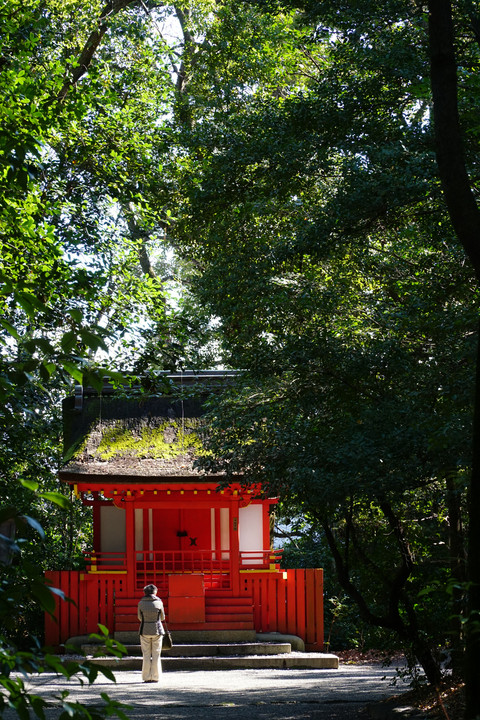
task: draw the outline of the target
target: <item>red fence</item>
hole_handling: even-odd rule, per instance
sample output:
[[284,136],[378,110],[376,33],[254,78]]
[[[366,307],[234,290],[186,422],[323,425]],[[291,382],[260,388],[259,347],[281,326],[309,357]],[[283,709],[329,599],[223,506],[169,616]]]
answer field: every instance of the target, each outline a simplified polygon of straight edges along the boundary
[[71,637],[98,632],[98,624],[104,624],[112,633],[114,629],[114,613],[116,596],[125,594],[125,575],[113,575],[91,574],[75,571],[48,571],[46,575],[47,582],[54,587],[61,589],[68,600],[63,600],[57,596],[55,614],[53,618],[47,613],[45,617],[45,645],[58,647]]
[[276,574],[242,574],[241,594],[252,597],[254,612],[254,624],[257,632],[276,632],[300,636],[304,640],[307,650],[318,651],[323,649],[324,638],[323,615],[323,569],[290,569],[285,571],[286,579]]
[[[323,650],[323,569],[295,569],[282,572],[240,572],[240,596],[252,598],[255,631],[264,633],[275,632],[300,636],[304,640],[307,650]],[[115,631],[115,606],[117,598],[128,598],[125,574],[88,573],[71,571],[61,571],[46,573],[47,581],[53,586],[61,589],[69,601],[57,597],[55,617],[46,616],[45,627],[45,643],[50,646],[58,647],[70,637],[98,632],[98,623],[105,625],[113,635]]]

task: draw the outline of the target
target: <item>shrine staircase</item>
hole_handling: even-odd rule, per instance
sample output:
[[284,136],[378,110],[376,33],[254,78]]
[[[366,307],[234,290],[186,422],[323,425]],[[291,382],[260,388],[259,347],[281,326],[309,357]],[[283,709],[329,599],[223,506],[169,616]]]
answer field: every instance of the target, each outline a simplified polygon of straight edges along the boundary
[[[174,631],[178,637],[189,639],[193,633],[202,634],[205,638],[207,633],[217,632],[222,633],[228,631],[230,637],[243,637],[247,640],[255,635],[252,598],[246,597],[230,597],[214,591],[207,591],[205,595],[205,623],[168,623],[170,630]],[[138,597],[134,598],[117,597],[115,602],[114,619],[114,635],[129,633],[138,634],[139,623],[137,616]],[[165,614],[168,622],[169,615],[168,597],[164,599]]]
[[[325,653],[303,652],[303,640],[297,637],[278,635],[278,639],[273,640],[272,635],[264,636],[258,635],[253,642],[205,642],[177,643],[178,632],[173,632],[174,646],[168,650],[162,650],[162,667],[164,671],[204,671],[244,669],[338,669],[339,661],[337,656]],[[142,663],[142,654],[137,635],[137,643],[131,644],[123,643],[127,654],[120,658],[107,656],[100,645],[86,643],[81,645],[82,653],[92,662],[117,671],[141,671]],[[132,633],[119,633],[119,641],[129,637]]]

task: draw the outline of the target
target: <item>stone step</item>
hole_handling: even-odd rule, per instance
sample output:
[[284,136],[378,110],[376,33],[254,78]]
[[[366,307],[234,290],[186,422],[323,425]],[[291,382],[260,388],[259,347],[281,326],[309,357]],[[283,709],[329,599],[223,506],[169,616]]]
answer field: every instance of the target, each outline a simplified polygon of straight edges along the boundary
[[[287,642],[280,642],[276,643],[270,642],[258,642],[254,643],[206,643],[176,644],[170,649],[166,650],[162,650],[162,657],[168,658],[177,657],[182,657],[187,658],[194,657],[237,656],[241,657],[245,656],[274,655],[291,653],[291,644]],[[82,644],[81,649],[87,655],[94,655],[103,651],[103,648],[97,644]],[[142,653],[140,644],[127,644],[125,647],[129,657],[141,657]]]
[[[169,628],[172,632],[174,644],[201,644],[205,643],[209,644],[242,643],[255,643],[257,640],[271,642],[290,642],[289,637],[278,635],[258,638],[254,629],[231,629],[227,630],[223,629],[219,630],[210,629],[206,630],[190,629],[172,629],[169,623]],[[138,626],[138,622],[134,631],[118,631],[114,633],[114,638],[124,645],[135,645],[139,644]],[[83,636],[80,642],[76,642],[77,645],[88,643],[88,636]]]
[[[275,655],[219,656],[187,657],[170,657],[162,654],[162,667],[165,672],[180,671],[212,671],[238,669],[338,669],[339,661],[337,656],[329,654],[296,652]],[[127,670],[141,671],[142,658],[128,656],[123,658],[95,658],[90,661],[117,671]]]
[[[162,651],[162,666],[165,671],[195,670],[262,669],[307,668],[314,669],[337,669],[339,664],[338,657],[327,653],[305,652],[303,640],[294,635],[268,634],[260,634],[251,639],[247,638],[242,641],[235,641],[231,631],[228,639],[202,638],[195,634],[196,642],[187,637],[182,643],[179,636],[175,631],[173,648]],[[124,658],[98,656],[104,649],[100,646],[83,641],[81,645],[83,651],[87,656],[96,655],[91,661],[116,670],[141,670],[142,660],[138,635],[126,633],[116,638],[126,646],[127,654]]]

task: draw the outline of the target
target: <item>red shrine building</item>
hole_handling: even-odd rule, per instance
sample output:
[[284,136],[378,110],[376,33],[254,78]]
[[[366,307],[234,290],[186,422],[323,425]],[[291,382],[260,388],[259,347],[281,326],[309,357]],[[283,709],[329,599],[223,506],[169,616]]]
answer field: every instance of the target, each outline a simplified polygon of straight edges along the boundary
[[148,394],[105,386],[102,392],[77,387],[75,395],[64,400],[65,462],[58,477],[70,486],[77,500],[93,510],[93,541],[81,570],[48,571],[46,579],[74,603],[58,599],[55,617],[46,616],[46,645],[59,646],[70,638],[96,632],[100,622],[116,637],[138,630],[136,607],[146,584],[155,583],[165,604],[169,628],[176,631],[176,639],[214,640],[217,636],[233,641],[254,639],[259,633],[295,634],[303,639],[307,650],[323,650],[323,575],[321,569],[282,569],[280,549],[273,549],[271,531],[276,498],[265,498],[258,486],[249,486],[246,476],[225,487],[222,477],[207,473],[195,467],[195,461],[204,452],[202,439],[208,430],[204,420],[204,402],[209,393],[220,391],[229,374],[215,371],[164,376],[165,394]]

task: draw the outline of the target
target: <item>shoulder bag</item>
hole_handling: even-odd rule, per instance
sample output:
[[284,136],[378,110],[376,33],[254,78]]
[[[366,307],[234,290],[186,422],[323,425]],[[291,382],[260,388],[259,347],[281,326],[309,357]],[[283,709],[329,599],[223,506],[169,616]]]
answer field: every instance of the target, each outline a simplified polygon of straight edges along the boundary
[[165,635],[164,633],[163,638],[162,649],[163,649],[167,650],[172,648],[173,646],[173,642],[171,634],[169,630],[165,621],[163,621],[163,625],[165,630]]

